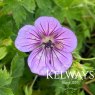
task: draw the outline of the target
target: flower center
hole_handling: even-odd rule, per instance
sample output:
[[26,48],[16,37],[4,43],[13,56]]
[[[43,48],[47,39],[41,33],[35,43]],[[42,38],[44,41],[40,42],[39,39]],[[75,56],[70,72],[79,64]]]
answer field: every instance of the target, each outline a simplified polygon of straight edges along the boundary
[[50,39],[47,43],[43,43],[45,46],[45,48],[53,48],[53,44],[51,40]]
[[43,36],[42,43],[43,43],[45,48],[53,48],[54,43],[53,42],[53,37],[51,36]]
[[57,47],[56,48],[61,50],[62,48],[63,50],[63,46],[62,42],[56,41],[55,42],[53,36],[43,36],[42,43],[44,47],[44,48],[48,48],[52,49],[53,47]]

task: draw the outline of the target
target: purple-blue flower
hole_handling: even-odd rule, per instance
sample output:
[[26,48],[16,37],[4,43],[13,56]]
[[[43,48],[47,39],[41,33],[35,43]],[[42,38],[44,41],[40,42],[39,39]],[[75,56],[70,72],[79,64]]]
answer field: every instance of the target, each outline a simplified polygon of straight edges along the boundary
[[57,72],[61,72],[63,73],[68,70],[72,63],[72,51],[76,48],[77,44],[77,39],[75,35],[71,30],[67,28],[62,26],[57,19],[53,18],[54,17],[50,17],[42,16],[44,17],[40,17],[35,21],[34,26],[32,25],[26,25],[21,28],[18,33],[18,35],[15,42],[15,45],[17,49],[23,52],[30,52],[30,54],[28,60],[28,65],[31,71],[31,72],[36,73],[36,74],[45,76],[47,74],[47,70],[50,74],[52,74],[57,71]]

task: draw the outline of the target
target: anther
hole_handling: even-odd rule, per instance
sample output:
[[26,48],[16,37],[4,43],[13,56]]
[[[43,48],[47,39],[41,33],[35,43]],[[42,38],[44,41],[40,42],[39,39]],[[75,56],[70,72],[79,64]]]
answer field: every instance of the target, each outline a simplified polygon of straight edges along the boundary
[[53,44],[51,40],[50,39],[47,43],[43,43],[45,46],[45,48],[52,48]]

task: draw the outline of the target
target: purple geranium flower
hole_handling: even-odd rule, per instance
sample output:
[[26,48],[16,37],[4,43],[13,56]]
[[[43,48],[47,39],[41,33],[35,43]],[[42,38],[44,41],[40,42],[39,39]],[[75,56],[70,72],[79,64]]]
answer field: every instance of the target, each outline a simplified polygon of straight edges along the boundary
[[70,67],[72,63],[72,51],[76,48],[77,44],[77,40],[75,34],[69,29],[65,27],[61,26],[61,25],[58,20],[52,17],[48,17],[44,16],[42,17],[40,17],[35,21],[34,26],[30,25],[26,25],[19,30],[18,35],[15,42],[15,46],[18,47],[16,48],[23,52],[31,52],[28,59],[28,65],[31,71],[31,72],[35,73],[39,75],[46,75],[47,73],[47,71],[52,74],[55,72],[55,71],[64,73]]

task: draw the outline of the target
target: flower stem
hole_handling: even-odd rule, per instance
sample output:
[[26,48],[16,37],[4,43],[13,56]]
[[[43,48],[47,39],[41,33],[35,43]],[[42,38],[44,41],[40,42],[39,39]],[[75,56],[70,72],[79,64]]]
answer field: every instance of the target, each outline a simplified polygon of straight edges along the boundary
[[89,84],[93,82],[95,82],[95,78],[91,80],[86,82],[85,84]]
[[86,61],[91,60],[95,60],[95,57],[91,58],[78,58],[78,59]]
[[38,77],[38,75],[36,75],[31,85],[31,87],[32,89]]

